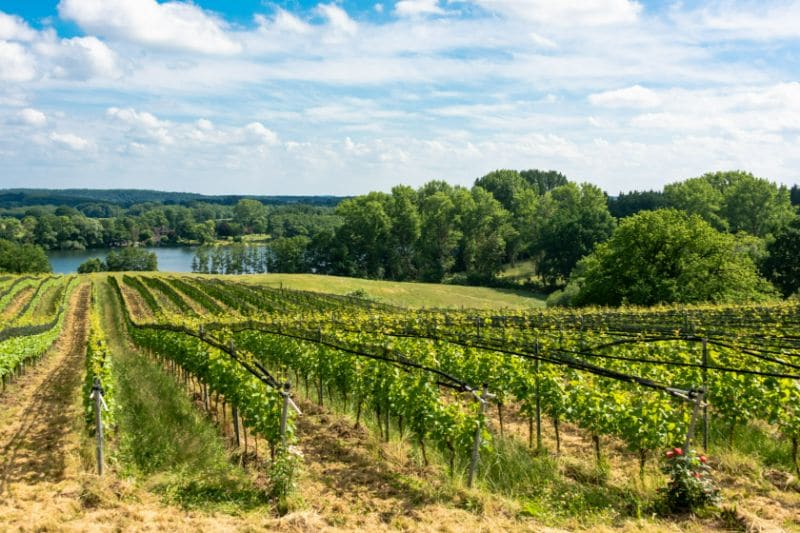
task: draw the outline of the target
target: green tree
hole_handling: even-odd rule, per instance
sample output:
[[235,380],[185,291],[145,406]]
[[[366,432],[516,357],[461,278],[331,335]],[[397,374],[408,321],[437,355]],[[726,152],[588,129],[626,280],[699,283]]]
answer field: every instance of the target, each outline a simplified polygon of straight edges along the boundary
[[198,223],[193,225],[192,232],[193,237],[202,245],[213,243],[216,237],[216,227],[213,220],[205,220],[204,222]]
[[414,279],[417,273],[416,256],[416,251],[421,232],[421,219],[416,203],[417,193],[409,186],[397,186],[392,189],[391,198],[387,204],[386,209],[391,221],[391,227],[387,268],[388,277],[398,280]]
[[730,173],[729,184],[724,190],[724,201],[722,211],[723,216],[727,219],[729,227],[732,232],[744,231],[756,236],[762,237],[787,225],[793,219],[795,211],[791,204],[789,190],[784,186],[780,186],[765,179],[755,177],[751,174],[743,172]]
[[554,170],[545,171],[536,169],[522,170],[519,174],[538,195],[542,195],[558,187],[563,186],[570,182],[566,176]]
[[514,198],[510,209],[511,225],[514,231],[507,235],[506,261],[514,264],[517,259],[531,256],[531,247],[538,239],[542,223],[539,217],[539,203],[541,198],[531,187],[518,192]]
[[761,300],[774,296],[774,289],[758,275],[755,264],[748,254],[741,251],[734,236],[716,230],[699,216],[671,209],[644,211],[623,220],[610,239],[596,247],[594,251],[577,265],[569,284],[578,286],[578,290],[568,286],[569,292],[577,293],[572,303],[579,305],[592,304],[617,306],[624,303],[644,305],[652,305],[661,303],[730,302]]
[[767,245],[768,256],[762,265],[762,272],[777,286],[785,297],[800,291],[800,217],[796,217],[793,222],[775,235],[775,239]]
[[492,194],[506,210],[512,210],[514,199],[521,191],[531,187],[520,175],[516,170],[504,170],[494,171],[476,180],[474,186],[482,188]]
[[105,261],[108,271],[157,271],[157,258],[156,254],[141,248],[133,247],[126,247],[119,250],[114,250],[108,253]]
[[703,176],[668,185],[664,189],[664,196],[667,206],[683,210],[691,214],[699,215],[717,229],[730,231],[734,233],[742,231],[761,237],[774,232],[790,222],[796,211],[792,208],[789,190],[785,187],[742,171],[726,171],[703,174]]
[[681,210],[691,214],[698,215],[715,228],[723,231],[728,229],[728,224],[721,214],[724,198],[722,191],[717,187],[706,177],[698,177],[664,186],[664,198],[666,206]]
[[596,244],[605,240],[610,236],[616,223],[608,210],[605,194],[596,186],[586,183],[579,185],[570,183],[554,189],[546,194],[540,204],[539,216],[543,220],[541,230],[532,248],[540,255],[539,264],[539,272],[547,282],[553,284],[562,278],[566,278],[580,259],[591,251]]
[[244,229],[245,233],[262,233],[266,231],[267,223],[267,207],[258,200],[246,199],[241,199],[233,208],[233,215],[234,222],[240,224]]
[[347,254],[348,258],[347,271],[342,274],[360,277],[383,278],[385,274],[387,253],[387,246],[391,230],[391,220],[385,209],[390,197],[384,193],[372,192],[366,195],[344,200],[336,209],[337,214],[342,217],[343,222],[336,232],[336,236],[347,246]]
[[420,205],[421,223],[421,234],[425,237],[420,239],[419,254],[420,273],[423,280],[433,282],[440,282],[452,269],[455,263],[455,255],[461,235],[460,230],[455,220],[456,208],[453,201],[446,191],[439,191],[424,197]]
[[272,254],[269,263],[269,272],[298,273],[307,271],[308,267],[306,259],[306,253],[311,241],[309,237],[298,235],[293,237],[275,239],[270,242],[270,247]]
[[463,250],[466,272],[469,277],[476,280],[490,280],[502,269],[506,252],[506,242],[516,233],[510,223],[510,215],[493,195],[481,187],[475,186],[471,192],[473,202],[470,211],[465,215],[462,227],[463,235]]
[[39,246],[28,244],[17,244],[7,240],[0,240],[0,272],[15,273],[45,273],[53,271],[51,267],[44,250]]
[[648,191],[633,191],[626,193],[621,193],[615,198],[609,197],[608,202],[610,212],[615,218],[620,219],[637,213],[646,210],[654,210],[666,207],[666,203],[663,192],[650,190]]
[[106,265],[101,259],[97,258],[92,258],[85,261],[78,266],[77,272],[82,274],[85,273],[101,272],[106,270]]

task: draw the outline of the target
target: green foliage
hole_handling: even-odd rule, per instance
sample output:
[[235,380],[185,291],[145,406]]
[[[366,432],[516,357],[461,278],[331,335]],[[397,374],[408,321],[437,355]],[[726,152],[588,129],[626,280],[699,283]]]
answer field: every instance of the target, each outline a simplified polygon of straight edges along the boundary
[[296,273],[306,272],[308,269],[306,256],[311,240],[308,236],[298,235],[293,237],[278,238],[270,241],[269,248],[271,251],[271,256],[268,262],[269,272]]
[[691,214],[697,214],[717,229],[735,232],[744,231],[756,236],[762,237],[783,227],[792,219],[794,213],[788,189],[762,178],[757,178],[750,173],[738,171],[712,173],[665,186],[664,197],[668,206],[683,210]]
[[98,258],[92,258],[82,263],[78,268],[78,273],[90,273],[106,271],[106,266],[104,261]]
[[506,243],[514,234],[514,230],[510,224],[509,214],[498,201],[488,192],[480,187],[473,187],[472,192],[472,201],[469,209],[464,216],[463,225],[463,259],[466,272],[471,279],[491,280],[500,271],[506,251]]
[[752,259],[737,249],[737,241],[733,236],[718,232],[697,215],[690,216],[673,208],[651,212],[642,212],[623,220],[609,241],[600,245],[577,265],[570,282],[581,287],[573,302],[578,305],[593,304],[617,306],[624,303],[646,305],[675,302],[724,302],[768,299],[772,292],[767,282],[759,277]]
[[666,202],[663,191],[657,191],[650,190],[646,191],[632,191],[627,193],[621,192],[616,198],[608,197],[609,212],[617,219],[621,219],[645,210],[654,210],[666,207]]
[[543,220],[538,239],[534,241],[533,248],[540,256],[539,273],[552,284],[568,276],[579,260],[591,251],[594,246],[610,237],[616,223],[608,210],[605,194],[596,186],[586,183],[579,185],[571,183],[554,189],[545,195],[539,210],[539,215]]
[[670,477],[668,486],[662,491],[666,507],[671,513],[683,513],[696,511],[711,505],[717,504],[720,500],[720,494],[719,489],[711,477],[711,469],[705,456],[699,455],[693,450],[686,452],[680,448],[675,448],[667,453],[666,462],[662,471]]
[[45,273],[53,271],[44,251],[41,247],[28,244],[16,244],[7,240],[0,240],[0,272],[17,273]]
[[519,195],[522,191],[530,186],[528,182],[520,176],[520,173],[514,170],[496,170],[480,178],[475,181],[475,186],[480,187],[493,195],[496,200],[500,202],[505,209],[510,210],[513,205],[515,197]]
[[266,230],[267,224],[267,208],[263,203],[257,200],[247,199],[241,199],[233,208],[234,221],[244,228],[245,233],[262,233]]
[[108,253],[105,262],[108,271],[157,271],[157,257],[155,253],[136,247],[126,247],[119,250],[114,250]]
[[800,290],[800,216],[787,227],[778,232],[775,236],[774,240],[767,245],[768,256],[762,264],[762,270],[767,278],[771,280],[779,289],[787,297]]
[[378,278],[384,277],[388,244],[391,232],[392,222],[386,211],[389,200],[388,194],[373,192],[372,193],[343,201],[337,208],[336,213],[342,218],[343,222],[336,232],[336,238],[342,240],[347,247],[347,259],[344,265],[348,275],[354,275],[359,277]]
[[522,170],[519,174],[538,195],[543,195],[549,191],[561,186],[567,185],[568,181],[567,177],[558,171],[552,170],[545,171],[536,169]]

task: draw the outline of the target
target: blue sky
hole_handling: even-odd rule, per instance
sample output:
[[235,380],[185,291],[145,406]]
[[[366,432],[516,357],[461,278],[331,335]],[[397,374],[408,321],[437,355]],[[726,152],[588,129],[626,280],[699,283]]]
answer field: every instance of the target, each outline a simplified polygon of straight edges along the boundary
[[416,186],[435,178],[465,185],[495,168],[557,168],[574,180],[594,182],[609,192],[649,188],[715,170],[744,169],[787,185],[800,181],[800,1],[639,2],[632,0],[406,0],[319,2],[302,1],[214,0],[159,2],[152,0],[0,0],[0,187],[134,187],[218,193],[299,194],[356,194],[404,183]]

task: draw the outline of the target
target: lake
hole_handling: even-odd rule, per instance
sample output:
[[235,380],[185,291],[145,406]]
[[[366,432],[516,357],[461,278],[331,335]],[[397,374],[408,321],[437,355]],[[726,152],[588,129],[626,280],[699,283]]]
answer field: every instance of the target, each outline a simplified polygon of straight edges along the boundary
[[[178,272],[183,273],[192,272],[192,260],[196,251],[197,247],[150,247],[145,249],[156,253],[158,261],[158,270],[164,272]],[[77,267],[88,259],[97,258],[104,259],[110,249],[93,249],[80,251],[75,250],[63,251],[48,251],[47,255],[54,273],[65,274],[77,272]]]

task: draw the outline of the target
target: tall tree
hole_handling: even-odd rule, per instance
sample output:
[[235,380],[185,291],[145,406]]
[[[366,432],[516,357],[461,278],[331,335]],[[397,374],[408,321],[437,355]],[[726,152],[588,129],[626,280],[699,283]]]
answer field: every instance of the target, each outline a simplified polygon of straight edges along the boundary
[[465,215],[462,228],[463,232],[463,250],[466,274],[471,278],[478,280],[488,280],[492,278],[501,270],[505,257],[507,240],[512,238],[515,232],[510,223],[510,215],[493,195],[481,187],[477,186],[471,190],[472,200],[471,208]]
[[616,224],[608,209],[605,194],[596,186],[586,183],[579,185],[570,183],[554,189],[545,195],[540,205],[540,216],[543,220],[542,227],[534,248],[540,254],[539,272],[547,282],[554,284],[560,279],[566,278],[579,260],[591,251],[594,245],[607,239],[611,234]]
[[476,180],[474,185],[480,187],[489,192],[498,200],[506,210],[511,210],[513,206],[514,198],[518,196],[520,192],[530,187],[530,186],[520,175],[516,170],[504,170],[494,171]]
[[421,234],[425,237],[420,239],[419,253],[420,275],[423,280],[433,282],[440,282],[446,274],[450,272],[455,263],[455,255],[461,235],[460,231],[455,222],[456,208],[449,194],[443,191],[438,191],[424,197],[420,205],[421,223]]
[[568,182],[568,178],[559,172],[554,170],[545,171],[536,169],[523,170],[518,174],[528,183],[530,187],[534,189],[538,195],[543,195],[547,192],[559,187],[566,185]]
[[729,181],[723,192],[724,198],[722,213],[725,217],[732,232],[743,231],[761,237],[785,227],[793,219],[795,210],[791,205],[789,190],[784,186],[780,186],[765,179],[755,177],[751,174],[742,172],[729,173]]
[[391,230],[391,220],[386,211],[386,207],[389,202],[389,196],[384,193],[372,192],[366,195],[344,200],[336,209],[337,214],[342,217],[343,222],[336,232],[336,236],[347,246],[348,257],[347,274],[360,277],[381,278],[385,276],[387,257],[387,247]]
[[391,198],[387,204],[386,209],[391,221],[391,230],[387,265],[388,277],[398,280],[404,280],[415,279],[417,274],[416,251],[421,232],[421,218],[416,204],[417,194],[410,186],[397,186],[392,189]]
[[267,207],[259,201],[250,199],[242,199],[237,202],[233,209],[234,221],[242,226],[246,233],[262,233],[266,230],[267,222]]
[[788,296],[800,291],[800,217],[796,217],[793,222],[775,235],[775,239],[767,245],[768,256],[762,266],[762,272],[780,289],[784,296]]
[[723,208],[724,198],[722,191],[706,177],[698,177],[675,183],[669,184],[664,187],[664,199],[667,206],[699,216],[718,230],[728,230],[728,224],[721,213]]

